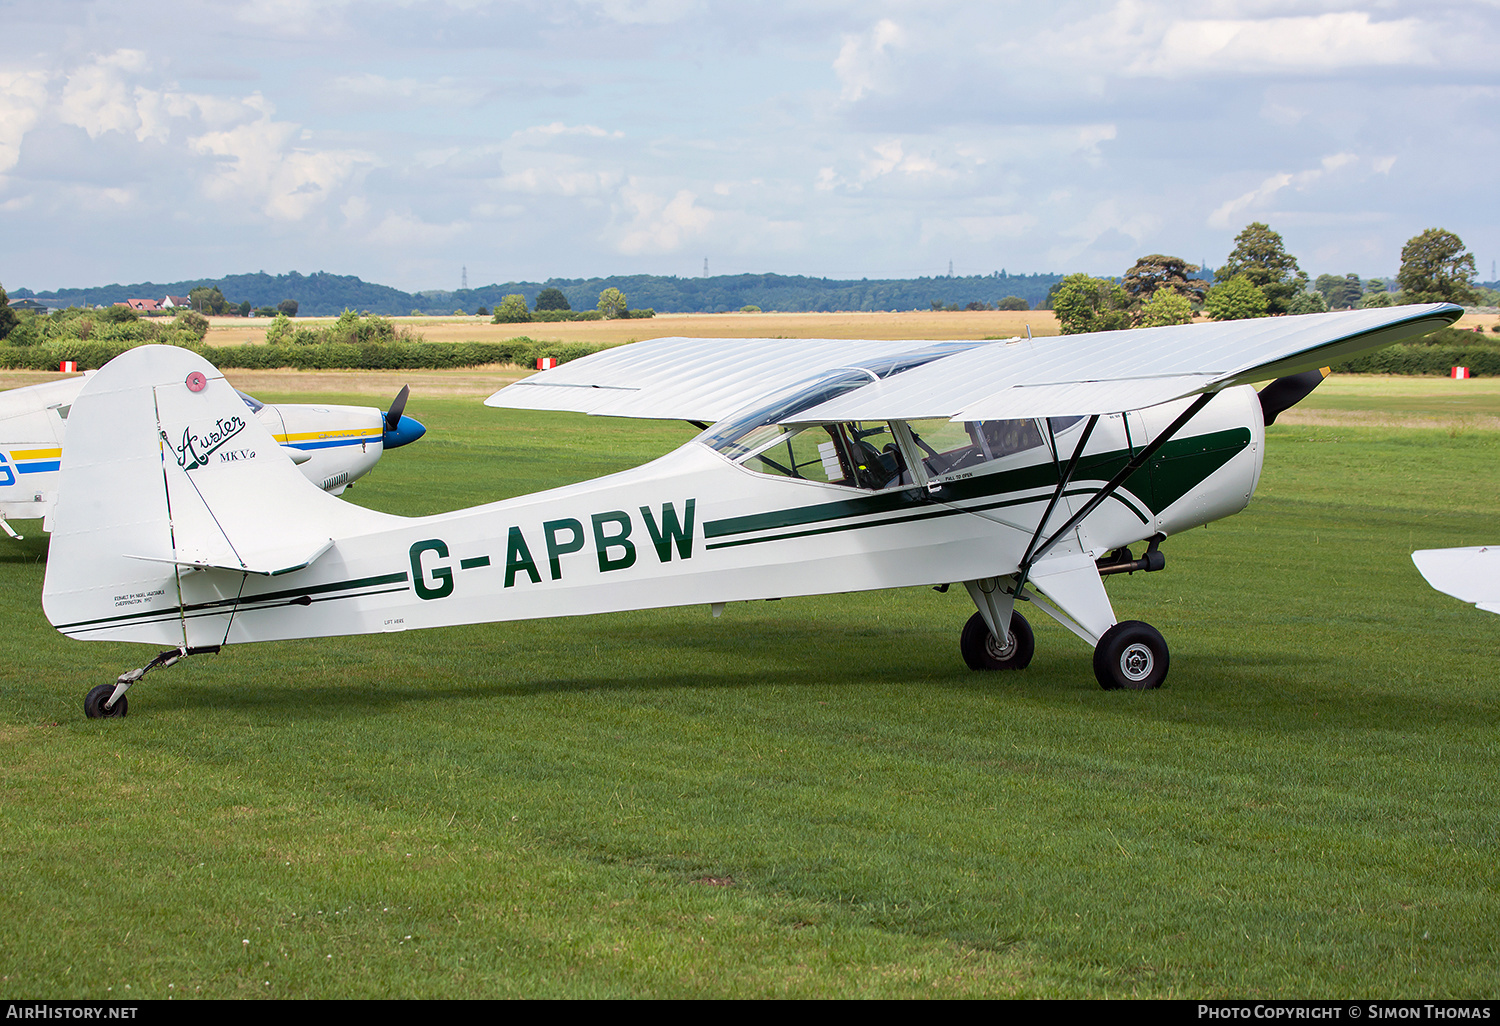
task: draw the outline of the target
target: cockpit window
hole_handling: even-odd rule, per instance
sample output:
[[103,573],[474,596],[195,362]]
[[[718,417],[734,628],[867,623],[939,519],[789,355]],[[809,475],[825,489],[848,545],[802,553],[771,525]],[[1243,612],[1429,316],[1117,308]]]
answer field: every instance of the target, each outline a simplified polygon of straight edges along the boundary
[[264,407],[264,403],[247,394],[240,390],[236,389],[237,393],[251,411],[257,413]]
[[[969,470],[990,462],[1033,450],[1046,445],[1045,428],[1041,422],[1033,419],[1015,419],[957,423],[940,419],[909,421],[913,442],[921,452],[923,465],[929,478],[936,478]],[[1081,416],[1051,419],[1051,432],[1059,437],[1081,421]]]
[[779,422],[794,417],[797,413],[869,384],[876,379],[872,373],[864,370],[846,368],[812,380],[799,383],[774,396],[763,405],[714,425],[697,439],[730,459],[736,461],[773,443],[787,431]]

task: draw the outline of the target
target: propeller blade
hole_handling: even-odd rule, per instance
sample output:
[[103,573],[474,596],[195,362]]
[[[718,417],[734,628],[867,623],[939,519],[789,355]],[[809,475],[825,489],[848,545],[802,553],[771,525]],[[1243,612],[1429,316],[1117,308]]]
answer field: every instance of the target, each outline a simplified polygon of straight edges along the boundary
[[403,385],[385,416],[385,426],[387,431],[396,431],[409,395],[409,386]]
[[1265,426],[1272,425],[1279,414],[1295,405],[1310,394],[1330,372],[1330,368],[1326,367],[1276,379],[1257,393],[1263,410]]

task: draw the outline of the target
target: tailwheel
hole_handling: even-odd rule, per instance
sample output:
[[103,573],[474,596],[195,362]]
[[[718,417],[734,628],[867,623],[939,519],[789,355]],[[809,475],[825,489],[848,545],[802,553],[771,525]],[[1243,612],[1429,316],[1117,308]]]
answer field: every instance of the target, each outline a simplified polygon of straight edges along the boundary
[[1101,687],[1106,690],[1121,689],[1145,690],[1160,687],[1168,673],[1169,653],[1164,637],[1155,628],[1141,621],[1126,621],[1117,624],[1104,633],[1094,652],[1094,670]]
[[1011,635],[1009,644],[1002,646],[980,613],[976,612],[964,626],[961,636],[961,652],[966,663],[972,670],[1020,670],[1029,665],[1034,653],[1034,636],[1031,627],[1020,613],[1012,611],[1009,629]]
[[128,705],[126,697],[122,694],[113,706],[106,708],[105,704],[116,689],[115,683],[96,686],[86,696],[84,705],[87,718],[113,718],[126,716]]

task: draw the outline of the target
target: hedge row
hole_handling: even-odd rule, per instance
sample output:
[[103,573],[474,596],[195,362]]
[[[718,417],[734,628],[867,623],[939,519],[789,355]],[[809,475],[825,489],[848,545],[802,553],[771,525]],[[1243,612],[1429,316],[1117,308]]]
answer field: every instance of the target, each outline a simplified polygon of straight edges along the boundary
[[[540,343],[524,337],[500,342],[425,343],[398,342],[361,344],[327,343],[308,345],[250,344],[220,347],[188,346],[219,369],[448,369],[500,363],[533,367],[539,357],[554,357],[563,363],[604,349],[603,345],[579,343]],[[132,345],[68,340],[25,347],[0,346],[0,367],[7,369],[56,370],[62,360],[75,360],[80,370],[96,369]]]
[[1466,346],[1418,343],[1403,343],[1360,355],[1333,365],[1335,372],[1402,375],[1434,375],[1447,376],[1455,366],[1468,367],[1473,376],[1500,376],[1500,346],[1481,343]]

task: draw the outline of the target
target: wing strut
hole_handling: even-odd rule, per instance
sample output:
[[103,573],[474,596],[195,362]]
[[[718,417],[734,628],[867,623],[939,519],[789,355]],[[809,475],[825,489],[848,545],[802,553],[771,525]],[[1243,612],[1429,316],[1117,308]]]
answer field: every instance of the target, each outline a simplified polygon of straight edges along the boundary
[[[1043,514],[1020,562],[1020,573],[1017,583],[1017,594],[1024,583],[1028,571],[1033,562],[1032,555],[1047,523],[1077,467],[1087,443],[1099,419],[1099,415],[1095,414],[1091,416],[1085,428],[1065,470],[1061,473],[1057,487]],[[1056,452],[1055,435],[1052,449]],[[1048,429],[1051,434],[1051,424],[1049,419]]]
[[[1173,438],[1218,392],[1204,392],[1164,431],[1127,462],[1119,472],[1056,532],[1038,547],[1034,541],[1020,564],[1017,589],[1024,583],[1031,567],[1065,536],[1120,488],[1126,479],[1142,467],[1165,443]],[[1082,440],[1067,471],[1070,475],[1082,451]],[[1038,527],[1038,537],[1046,523],[1045,515]],[[1060,496],[1063,485],[1061,481],[1057,492]]]

